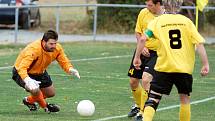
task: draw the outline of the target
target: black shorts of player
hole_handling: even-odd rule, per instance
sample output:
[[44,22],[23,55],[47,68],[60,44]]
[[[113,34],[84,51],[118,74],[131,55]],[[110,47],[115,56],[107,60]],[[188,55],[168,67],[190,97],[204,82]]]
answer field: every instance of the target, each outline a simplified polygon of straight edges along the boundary
[[175,85],[177,89],[179,94],[185,94],[190,95],[190,94],[192,91],[192,86],[193,80],[192,75],[185,73],[170,73],[160,72],[156,72],[152,81],[151,84],[150,90],[152,90],[158,93],[163,94],[169,95],[173,86],[174,85]]
[[[28,74],[30,78],[34,79],[34,80],[42,82],[40,84],[40,88],[44,88],[48,87],[52,85],[52,81],[50,77],[46,71],[42,74],[38,75],[36,75]],[[12,79],[20,86],[24,88],[25,88],[25,84],[21,77],[20,76],[17,72],[16,68],[14,67],[13,66],[12,75]]]
[[156,51],[150,50],[149,49],[150,57],[146,57],[143,55],[141,55],[141,61],[142,63],[140,67],[142,69],[138,70],[134,67],[133,62],[135,55],[136,49],[133,55],[132,61],[131,62],[130,67],[128,71],[128,76],[131,77],[139,79],[142,79],[142,76],[143,72],[146,72],[152,75],[152,77],[155,73],[154,67],[156,63],[157,58],[157,54]]

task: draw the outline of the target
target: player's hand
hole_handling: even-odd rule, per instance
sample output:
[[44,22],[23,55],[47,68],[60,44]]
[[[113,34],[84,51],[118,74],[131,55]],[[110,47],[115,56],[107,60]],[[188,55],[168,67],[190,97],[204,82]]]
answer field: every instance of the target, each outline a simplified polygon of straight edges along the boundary
[[35,80],[29,77],[26,77],[24,80],[25,84],[25,88],[30,91],[35,91],[39,89],[39,85],[41,82]]
[[146,57],[150,57],[150,54],[148,48],[144,47],[142,51],[142,54]]
[[205,76],[208,75],[209,71],[209,65],[204,65],[201,69],[201,73],[200,71],[201,75],[201,76]]
[[80,77],[79,72],[75,69],[71,67],[69,70],[70,73],[75,76],[79,79],[80,79]]
[[138,70],[142,69],[139,67],[141,66],[141,62],[140,58],[135,57],[133,61],[133,64],[136,69]]

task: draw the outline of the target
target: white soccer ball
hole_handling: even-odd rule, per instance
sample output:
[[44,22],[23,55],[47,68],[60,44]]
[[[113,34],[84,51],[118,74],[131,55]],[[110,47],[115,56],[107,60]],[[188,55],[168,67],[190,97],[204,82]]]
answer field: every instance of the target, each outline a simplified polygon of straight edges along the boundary
[[95,106],[92,101],[88,100],[83,100],[79,102],[77,106],[77,112],[82,116],[92,116],[94,114],[95,110]]

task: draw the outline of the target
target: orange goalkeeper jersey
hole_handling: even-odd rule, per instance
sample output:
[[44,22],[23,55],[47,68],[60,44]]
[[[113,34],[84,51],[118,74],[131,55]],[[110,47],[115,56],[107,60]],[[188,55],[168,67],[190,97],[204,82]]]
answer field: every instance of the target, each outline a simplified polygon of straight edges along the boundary
[[69,72],[69,68],[73,66],[72,65],[69,60],[66,56],[63,49],[59,43],[57,43],[56,48],[53,52],[48,52],[43,49],[41,40],[37,40],[37,41],[31,43],[24,48],[19,55],[16,60],[15,65],[14,65],[18,73],[21,77],[23,79],[27,77],[29,75],[27,74],[32,74],[36,75],[44,73],[48,66],[52,61],[57,60],[59,64],[64,70],[64,71],[68,73]]

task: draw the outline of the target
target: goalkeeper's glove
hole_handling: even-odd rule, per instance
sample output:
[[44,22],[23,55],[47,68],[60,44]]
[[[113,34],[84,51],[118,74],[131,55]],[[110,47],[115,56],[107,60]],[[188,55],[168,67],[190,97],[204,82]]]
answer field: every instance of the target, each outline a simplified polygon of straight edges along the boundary
[[35,90],[39,89],[39,85],[41,82],[35,80],[29,77],[26,77],[24,80],[25,84],[25,88],[30,91],[37,91]]
[[79,72],[75,69],[71,67],[70,67],[69,71],[71,75],[72,74],[74,76],[76,76],[79,80],[80,78]]

